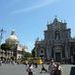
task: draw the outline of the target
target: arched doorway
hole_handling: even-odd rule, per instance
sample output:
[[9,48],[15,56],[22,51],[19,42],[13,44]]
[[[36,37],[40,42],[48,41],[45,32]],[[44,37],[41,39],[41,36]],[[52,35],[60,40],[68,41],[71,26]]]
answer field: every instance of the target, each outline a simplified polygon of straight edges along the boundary
[[54,58],[56,62],[61,62],[62,58],[62,49],[63,49],[61,45],[56,45],[56,47],[55,45],[53,49],[54,53]]
[[60,62],[61,60],[61,52],[56,52],[55,54],[55,58],[57,62]]

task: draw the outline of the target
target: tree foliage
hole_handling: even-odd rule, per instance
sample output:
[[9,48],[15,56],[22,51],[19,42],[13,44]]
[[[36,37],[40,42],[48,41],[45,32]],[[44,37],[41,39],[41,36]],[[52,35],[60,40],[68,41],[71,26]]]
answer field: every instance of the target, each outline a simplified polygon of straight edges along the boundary
[[35,47],[32,51],[32,56],[35,57],[37,56],[37,49]]
[[32,54],[29,52],[24,52],[22,58],[22,60],[24,60],[28,58],[28,57],[32,57]]
[[10,50],[11,49],[11,45],[9,45],[5,43],[4,43],[2,44],[1,45],[1,49],[4,50]]
[[36,51],[32,50],[32,56],[35,57],[35,52]]

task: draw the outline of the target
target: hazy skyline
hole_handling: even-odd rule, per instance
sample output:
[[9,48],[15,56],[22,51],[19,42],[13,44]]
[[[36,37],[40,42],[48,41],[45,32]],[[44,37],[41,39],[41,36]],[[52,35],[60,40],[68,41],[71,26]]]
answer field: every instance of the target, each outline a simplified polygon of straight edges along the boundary
[[11,30],[14,29],[19,40],[21,44],[24,44],[28,46],[29,50],[32,50],[34,46],[35,41],[37,38],[38,37],[40,38],[38,39],[43,39],[44,37],[44,33],[43,31],[47,29],[47,22],[52,22],[56,14],[57,16],[60,21],[62,20],[64,22],[65,19],[67,23],[67,27],[70,28],[71,28],[71,34],[73,38],[75,35],[75,9],[74,10],[75,4],[74,5],[75,1],[73,0],[35,0],[37,1],[33,0],[0,0],[0,29],[3,28],[4,28],[5,31],[3,35],[3,40],[1,41],[5,42],[3,41],[8,37],[9,37]]

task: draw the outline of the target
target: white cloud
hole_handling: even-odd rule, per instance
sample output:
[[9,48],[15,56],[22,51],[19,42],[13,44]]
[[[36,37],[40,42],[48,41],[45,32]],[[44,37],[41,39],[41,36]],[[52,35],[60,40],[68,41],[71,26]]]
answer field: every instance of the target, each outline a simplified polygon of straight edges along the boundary
[[27,12],[41,8],[48,5],[53,3],[54,2],[58,0],[43,0],[42,3],[35,5],[27,8],[19,9],[21,10],[16,10],[10,13],[12,14],[16,14],[20,13]]

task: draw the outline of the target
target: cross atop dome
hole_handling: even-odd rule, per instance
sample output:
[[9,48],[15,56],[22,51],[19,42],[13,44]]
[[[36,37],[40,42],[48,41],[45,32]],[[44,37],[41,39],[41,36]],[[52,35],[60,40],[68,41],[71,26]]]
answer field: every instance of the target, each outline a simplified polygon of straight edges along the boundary
[[11,35],[14,35],[15,34],[15,30],[14,29],[11,31]]

